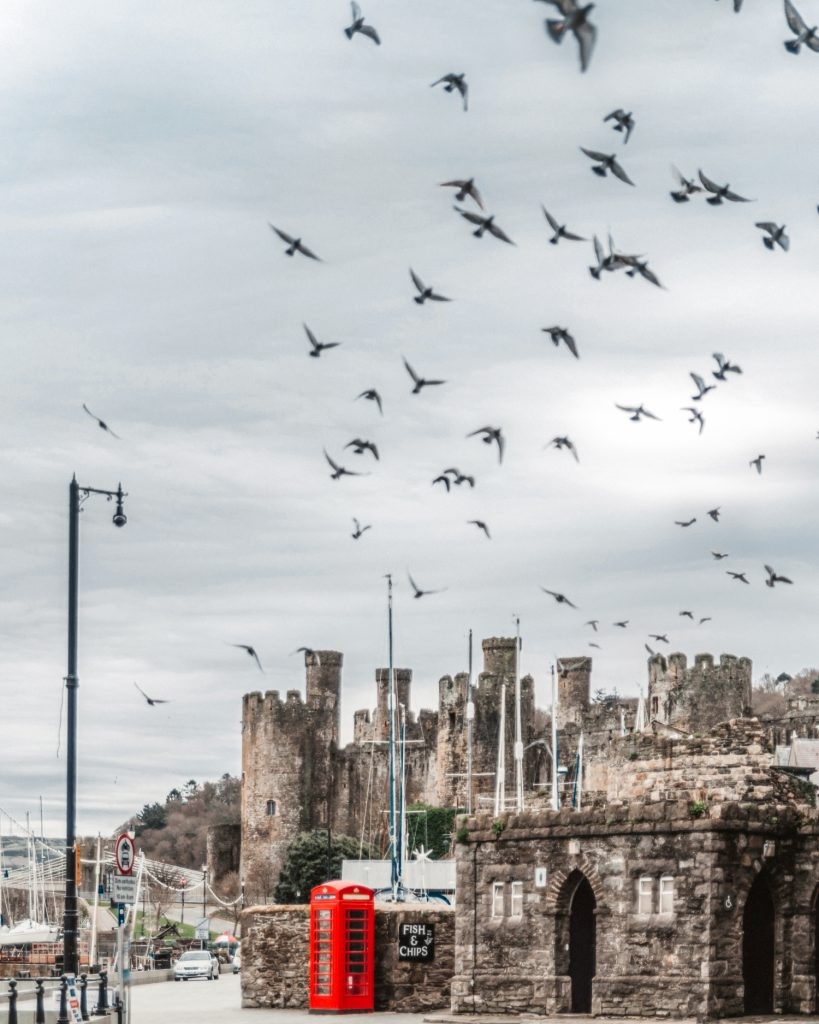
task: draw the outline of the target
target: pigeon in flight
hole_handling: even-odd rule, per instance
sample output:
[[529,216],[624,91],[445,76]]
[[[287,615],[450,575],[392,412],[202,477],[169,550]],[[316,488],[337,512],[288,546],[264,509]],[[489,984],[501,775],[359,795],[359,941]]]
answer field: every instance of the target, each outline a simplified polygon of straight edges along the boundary
[[447,381],[438,379],[431,379],[429,380],[419,377],[412,368],[406,359],[402,357],[406,369],[414,383],[412,394],[419,394],[425,386],[443,385]]
[[486,523],[480,520],[469,520],[468,523],[476,526],[485,533],[487,539],[491,539],[490,533],[488,527]]
[[696,373],[690,372],[689,375],[692,379],[698,392],[696,395],[692,396],[692,400],[699,401],[711,390],[715,389],[716,385],[706,385],[704,379]]
[[595,43],[597,32],[596,28],[589,20],[589,15],[595,5],[591,3],[581,6],[574,0],[543,0],[555,6],[564,17],[560,19],[546,19],[544,24],[547,32],[553,41],[560,44],[567,32],[572,32],[578,42],[581,71],[587,70]]
[[723,199],[733,202],[751,202],[752,200],[745,198],[730,190],[730,185],[719,186],[711,180],[699,169],[698,173],[700,180],[705,189],[712,194],[706,200],[707,203],[714,206],[722,203]]
[[583,624],[586,625],[592,625],[593,631],[597,632],[598,628],[599,620],[589,620]]
[[410,276],[419,294],[413,297],[414,302],[421,305],[427,300],[439,302],[450,302],[452,300],[435,292],[432,287],[427,287],[414,271],[410,267]]
[[448,494],[451,488],[451,483],[450,478],[446,475],[442,474],[433,479],[432,484],[433,486],[438,483],[443,483]]
[[587,241],[587,239],[570,232],[567,230],[565,225],[560,225],[544,206],[541,204],[542,211],[554,234],[550,239],[550,244],[557,245],[561,237],[570,240]]
[[307,325],[303,324],[304,329],[312,348],[309,353],[310,357],[319,358],[322,352],[333,347],[338,347],[341,343],[336,342],[330,343],[323,343],[318,341],[313,333]]
[[305,655],[305,664],[308,664],[308,658],[313,658],[317,666],[320,666],[320,657],[317,651],[311,648],[304,646],[300,646],[291,654],[302,653]]
[[772,222],[756,222],[755,226],[767,234],[761,239],[766,248],[772,251],[777,243],[783,251],[789,251],[790,240],[787,234],[785,225],[778,225]]
[[147,702],[148,706],[153,706],[164,703],[168,703],[170,701],[163,699],[158,699],[150,697],[142,690],[136,682],[134,682],[134,685]]
[[595,234],[593,238],[593,246],[597,265],[588,269],[593,278],[599,281],[602,270],[611,272],[622,269],[628,266],[627,258],[616,252],[611,234],[609,237],[609,253],[606,254],[600,241]]
[[621,410],[631,414],[629,418],[633,421],[639,422],[642,415],[652,419],[660,421],[660,418],[645,409],[642,404],[637,407],[628,407],[615,403],[616,407]]
[[740,581],[746,584],[750,584],[744,572],[733,572],[729,570],[725,572],[730,576],[736,581]]
[[458,189],[456,196],[456,201],[461,202],[468,196],[473,199],[480,208],[484,210],[484,205],[481,196],[474,182],[474,178],[468,179],[456,179],[442,183],[440,187],[453,187]]
[[487,426],[468,433],[467,437],[481,435],[483,443],[488,444],[495,442],[498,448],[499,463],[502,462],[505,444],[505,440],[502,435],[502,428],[496,428]]
[[348,39],[352,39],[353,35],[357,33],[367,36],[380,46],[381,41],[377,32],[374,27],[365,24],[365,20],[361,13],[359,5],[353,0],[351,7],[352,25],[343,30]]
[[689,527],[697,521],[696,517],[692,517],[692,518],[686,521],[675,521],[675,525],[682,527]]
[[577,609],[577,606],[572,603],[566,596],[560,593],[549,590],[541,585],[540,589],[545,593],[553,597],[558,604],[565,604],[572,608]]
[[376,389],[367,389],[358,395],[356,400],[362,398],[373,401],[377,404],[380,413],[383,415],[382,399]]
[[602,649],[600,645],[594,642],[588,642],[588,646],[592,647],[596,649]]
[[229,644],[229,645],[246,651],[250,657],[254,659],[260,671],[264,671],[254,647],[246,644]]
[[561,340],[564,342],[567,348],[575,357],[579,359],[579,355],[575,340],[567,328],[556,326],[542,328],[541,331],[550,335],[553,344],[558,347]]
[[468,86],[465,79],[465,73],[448,73],[432,83],[430,87],[434,87],[445,82],[444,89],[446,92],[450,93],[456,90],[461,95],[463,102],[463,110],[467,112],[468,106]]
[[357,540],[362,536],[364,532],[372,528],[371,524],[365,525],[362,527],[358,519],[353,516],[354,531],[351,535],[352,539]]
[[727,380],[726,373],[731,372],[738,374],[743,374],[741,369],[737,364],[732,364],[720,353],[713,353],[713,357],[716,361],[718,365],[718,371],[712,371],[713,378],[723,381]]
[[292,257],[297,251],[309,258],[321,262],[320,258],[303,244],[301,238],[294,238],[285,232],[279,229],[272,224],[268,222],[270,229],[289,245],[284,254]]
[[645,649],[649,654],[649,655],[653,657],[656,656],[656,652],[646,643],[644,645]]
[[749,461],[749,466],[755,466],[758,473],[761,475],[762,469],[762,461],[767,457],[763,454],[759,454],[755,459]]
[[715,560],[721,560],[730,556],[728,553],[724,553],[712,550],[711,553]]
[[417,585],[408,571],[408,578],[414,592],[413,595],[414,599],[419,599],[424,596],[429,595],[438,594],[445,591],[447,588],[436,590],[423,590],[417,586]]
[[808,29],[807,25],[790,0],[784,0],[785,15],[788,25],[797,38],[783,42],[787,51],[795,55],[799,54],[801,47],[803,43],[815,52],[819,52],[819,37],[817,33],[819,25]]
[[613,623],[614,626],[625,629],[627,626],[630,620],[624,620],[618,621]]
[[83,403],[82,407],[87,414],[95,420],[100,428],[116,439],[121,439],[107,424],[107,423],[98,417],[89,409],[85,403]]
[[559,450],[562,449],[568,449],[572,454],[576,462],[579,462],[579,457],[574,443],[566,436],[555,436],[545,447],[554,447]]
[[669,642],[667,635],[663,634],[649,634],[650,638],[654,639],[657,642],[662,642],[668,644]]
[[720,511],[720,507],[716,507],[707,511],[707,515],[711,517],[715,522],[719,522]]
[[616,123],[613,126],[614,130],[624,134],[624,144],[628,143],[631,134],[635,126],[635,121],[631,112],[627,112],[619,108],[610,113],[603,119],[604,123],[612,120]]
[[455,206],[454,209],[462,215],[467,220],[471,223],[478,225],[477,229],[473,233],[474,237],[481,238],[487,230],[488,232],[500,240],[513,245],[515,244],[503,231],[499,226],[494,223],[494,214],[488,217],[484,217]]
[[325,450],[323,450],[326,460],[334,471],[331,475],[331,479],[336,480],[345,475],[370,475],[368,474],[348,470],[334,461]]
[[697,184],[694,180],[688,179],[680,172],[676,166],[672,164],[672,171],[679,184],[679,188],[670,192],[672,199],[678,203],[688,202],[691,195],[703,191],[701,186]]
[[683,610],[678,613],[680,617],[687,617],[693,621],[694,617],[693,613],[688,610]]
[[765,582],[766,587],[773,588],[777,582],[792,584],[792,580],[776,573],[770,565],[765,565],[764,567],[768,577]]
[[613,175],[625,183],[634,186],[634,182],[629,177],[617,160],[614,154],[609,155],[596,151],[587,149],[583,147],[579,147],[583,153],[593,161],[595,161],[595,165],[590,168],[592,172],[601,177],[605,177],[610,169]]
[[699,423],[699,434],[701,434],[703,430],[705,421],[703,415],[698,409],[691,407],[681,407],[681,411],[685,411],[691,414],[688,420],[689,423]]
[[354,448],[354,454],[361,455],[368,450],[378,462],[380,458],[376,444],[370,441],[356,438],[344,446],[345,448]]
[[700,617],[698,621],[698,625],[700,625],[712,620],[712,616],[706,616],[704,617]]
[[651,283],[660,288],[664,287],[649,266],[647,261],[635,256],[629,256],[620,254],[618,258],[630,268],[626,272],[626,276],[633,278],[638,274]]
[[457,486],[467,483],[473,490],[475,485],[475,480],[474,476],[461,473],[456,467],[449,467],[442,472],[447,475],[452,475],[452,483]]

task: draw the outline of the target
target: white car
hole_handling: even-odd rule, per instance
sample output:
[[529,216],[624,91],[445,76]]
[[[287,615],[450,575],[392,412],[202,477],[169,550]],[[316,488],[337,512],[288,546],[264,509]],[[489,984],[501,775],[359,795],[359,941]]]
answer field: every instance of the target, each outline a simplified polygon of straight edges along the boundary
[[203,978],[209,980],[219,980],[219,968],[218,961],[207,950],[188,950],[179,958],[174,966],[174,981],[186,981],[190,979]]
[[239,946],[235,950],[232,962],[232,972],[235,974],[239,973],[241,969],[241,947]]

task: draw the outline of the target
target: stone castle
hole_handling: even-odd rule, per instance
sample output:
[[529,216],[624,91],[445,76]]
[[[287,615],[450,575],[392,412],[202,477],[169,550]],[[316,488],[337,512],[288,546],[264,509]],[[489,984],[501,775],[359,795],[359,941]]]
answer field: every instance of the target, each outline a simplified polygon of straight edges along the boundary
[[[273,892],[288,845],[304,831],[329,827],[334,833],[379,840],[384,853],[386,795],[388,791],[388,669],[376,669],[376,709],[355,711],[353,742],[339,747],[342,653],[318,650],[306,656],[306,692],[289,690],[283,700],[277,690],[243,696],[241,869],[251,892],[265,898]],[[465,672],[439,679],[437,710],[411,711],[411,669],[394,669],[396,705],[405,720],[406,802],[461,809],[467,805],[466,729],[469,680]],[[668,656],[654,655],[648,660],[647,719],[655,730],[678,736],[705,732],[721,722],[751,714],[751,661],[723,654],[718,663],[709,655],[697,655],[690,668],[683,653]],[[559,659],[556,678],[559,749],[563,792],[572,792],[580,732],[584,738],[584,790],[601,789],[612,742],[636,730],[637,698],[592,699],[591,657]],[[505,692],[505,740],[507,793],[514,778],[514,698],[516,665],[515,638],[483,639],[483,668],[474,682],[472,794],[475,808],[492,807],[498,760],[501,696]],[[549,715],[535,707],[535,681],[529,674],[520,680],[524,783],[528,803],[542,799],[551,780]]]

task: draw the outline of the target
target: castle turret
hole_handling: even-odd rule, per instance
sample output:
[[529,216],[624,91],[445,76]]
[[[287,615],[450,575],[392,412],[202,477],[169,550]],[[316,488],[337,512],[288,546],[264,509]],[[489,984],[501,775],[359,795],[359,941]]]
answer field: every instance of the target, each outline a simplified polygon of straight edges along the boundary
[[649,684],[648,707],[650,718],[686,732],[707,732],[722,722],[751,715],[752,664],[750,659],[721,654],[718,665],[711,654],[696,654],[693,666],[689,668],[685,654],[676,652],[666,658],[658,654],[649,658]]
[[583,716],[589,711],[592,660],[589,656],[558,658],[557,669],[557,726],[560,731],[570,723],[579,727],[583,721]]

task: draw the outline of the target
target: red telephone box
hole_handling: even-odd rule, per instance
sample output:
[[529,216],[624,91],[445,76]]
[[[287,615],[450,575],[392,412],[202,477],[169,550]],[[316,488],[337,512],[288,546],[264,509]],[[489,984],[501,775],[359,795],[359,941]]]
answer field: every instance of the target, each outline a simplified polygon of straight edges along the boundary
[[311,1012],[335,1012],[370,1011],[374,1010],[374,890],[359,884],[330,880],[311,891],[310,926],[309,1008]]

